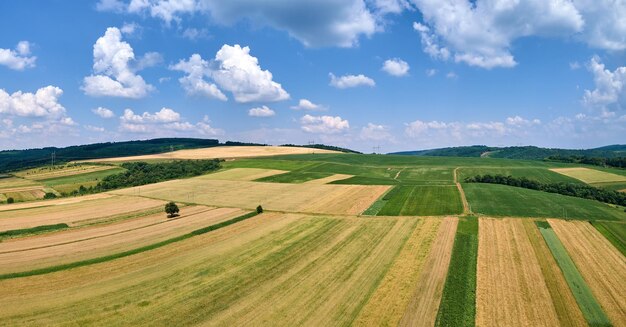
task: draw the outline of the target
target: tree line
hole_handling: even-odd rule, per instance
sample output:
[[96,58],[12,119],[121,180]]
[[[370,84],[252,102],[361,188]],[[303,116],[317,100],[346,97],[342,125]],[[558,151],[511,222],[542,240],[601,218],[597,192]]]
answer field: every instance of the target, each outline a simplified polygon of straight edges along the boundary
[[88,188],[81,185],[79,189],[72,192],[68,195],[78,195],[101,192],[115,189],[145,185],[175,179],[192,177],[202,175],[220,168],[222,160],[218,159],[210,160],[180,160],[169,162],[154,163],[138,162],[121,163],[122,168],[127,169],[123,172],[104,177],[97,185]]
[[546,158],[547,160],[554,161],[569,163],[575,163],[592,165],[605,167],[626,168],[626,157],[619,157],[607,158],[599,157],[577,156],[568,156],[554,155]]
[[568,183],[544,183],[524,177],[519,178],[510,176],[498,175],[488,175],[478,175],[466,178],[464,182],[471,183],[484,183],[499,184],[536,190],[594,200],[611,204],[626,206],[626,193],[597,188],[586,184]]

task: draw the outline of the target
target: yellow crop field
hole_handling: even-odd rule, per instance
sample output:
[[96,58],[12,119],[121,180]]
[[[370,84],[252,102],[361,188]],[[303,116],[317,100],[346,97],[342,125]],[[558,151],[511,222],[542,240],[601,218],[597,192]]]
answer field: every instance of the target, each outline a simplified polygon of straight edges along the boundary
[[244,181],[210,180],[203,177],[171,181],[110,192],[114,194],[123,195],[135,195],[145,197],[223,207],[235,207],[247,209],[254,209],[258,205],[262,205],[265,209],[278,211],[311,213],[356,215],[364,211],[390,187],[388,186],[356,185],[328,185],[273,183],[267,183]]
[[212,180],[220,180],[243,181],[252,181],[261,178],[279,174],[287,173],[289,171],[268,169],[252,168],[233,168],[202,176],[201,178]]
[[563,244],[596,298],[607,315],[616,326],[623,325],[626,320],[626,258],[588,222],[569,222],[560,220],[550,219],[550,224]]
[[69,176],[113,169],[115,169],[115,166],[98,165],[82,165],[77,165],[55,166],[55,168],[48,167],[49,166],[21,171],[15,174],[17,176],[32,180],[39,180]]
[[106,220],[115,216],[162,206],[165,202],[158,200],[145,198],[127,197],[116,197],[97,198],[90,200],[52,206],[46,206],[22,209],[0,211],[0,231],[14,230],[54,224],[63,223],[73,226],[94,222],[100,220]]
[[556,312],[541,269],[523,225],[521,219],[498,219],[480,218],[479,223],[479,242],[477,272],[476,301],[476,326],[554,326],[559,324]]
[[36,182],[26,179],[14,177],[8,177],[6,178],[0,178],[0,192],[5,189],[9,189],[27,187],[42,186]]
[[136,156],[123,157],[100,159],[90,161],[105,162],[117,162],[130,161],[164,159],[200,159],[223,158],[235,158],[258,157],[294,154],[313,154],[334,153],[338,154],[342,152],[327,150],[310,148],[298,147],[270,146],[222,146],[208,148],[181,150],[160,154]]
[[242,215],[246,211],[232,208],[221,208],[217,209],[198,206],[182,208],[180,217],[173,219],[167,219],[164,213],[146,218],[152,220],[160,217],[161,220],[147,225],[134,227],[127,224],[120,226],[113,224],[95,227],[88,230],[78,230],[38,237],[33,237],[0,243],[0,274],[25,271],[74,262],[121,252],[162,241],[180,235]]
[[0,322],[11,325],[23,323],[26,314],[29,324],[38,325],[74,324],[85,325],[182,325],[199,324],[222,325],[322,325],[348,324],[356,318],[415,231],[423,227],[422,220],[411,218],[337,218],[296,214],[266,213],[230,226],[147,252],[99,264],[43,275],[0,281],[3,295],[0,299]]
[[578,179],[584,182],[589,184],[611,182],[626,182],[626,176],[619,175],[601,171],[599,170],[579,167],[577,168],[560,168],[550,169],[553,171],[570,177]]
[[341,174],[335,174],[330,176],[322,178],[310,180],[311,181],[304,182],[304,184],[327,184],[332,182],[335,181],[346,179],[352,177],[353,177],[353,175]]
[[70,204],[77,203],[99,199],[102,199],[114,197],[114,196],[109,194],[103,193],[87,195],[84,196],[64,198],[60,198],[52,200],[38,201],[34,201],[23,203],[6,204],[0,206],[0,212],[5,211],[10,211],[26,209],[30,208],[47,207]]

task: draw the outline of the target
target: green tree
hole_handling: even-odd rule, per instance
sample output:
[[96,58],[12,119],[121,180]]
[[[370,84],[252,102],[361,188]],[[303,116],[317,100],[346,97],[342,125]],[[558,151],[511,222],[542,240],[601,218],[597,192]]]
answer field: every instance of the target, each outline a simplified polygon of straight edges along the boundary
[[16,202],[14,200],[14,198],[10,197],[6,199],[8,205],[9,204]]
[[172,218],[178,215],[179,211],[179,209],[175,202],[170,202],[165,205],[165,212],[167,213],[167,217],[170,218]]
[[257,214],[259,214],[263,213],[263,209],[261,205],[258,205],[256,209]]

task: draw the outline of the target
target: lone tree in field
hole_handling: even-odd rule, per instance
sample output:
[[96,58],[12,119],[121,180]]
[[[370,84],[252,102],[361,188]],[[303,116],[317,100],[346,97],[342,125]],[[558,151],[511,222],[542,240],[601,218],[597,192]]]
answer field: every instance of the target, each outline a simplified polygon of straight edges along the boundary
[[256,209],[257,214],[259,214],[263,213],[263,209],[261,205],[258,205]]
[[178,206],[174,202],[170,202],[165,205],[165,212],[167,213],[167,217],[170,218],[172,218],[178,216],[179,210]]
[[8,198],[7,198],[6,202],[8,203],[6,204],[11,204],[15,202],[14,198],[10,197]]

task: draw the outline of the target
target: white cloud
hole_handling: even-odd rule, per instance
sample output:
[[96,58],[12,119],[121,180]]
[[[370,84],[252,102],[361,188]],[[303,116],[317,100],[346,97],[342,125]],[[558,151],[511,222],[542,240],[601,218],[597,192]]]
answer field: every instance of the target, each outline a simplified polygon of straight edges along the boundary
[[196,40],[204,38],[208,38],[209,36],[208,30],[203,28],[204,29],[191,28],[187,28],[183,31],[182,36],[185,38],[191,40]]
[[330,78],[331,80],[329,85],[330,85],[336,88],[343,89],[356,87],[361,86],[365,86],[374,87],[376,82],[372,79],[362,74],[356,75],[345,75],[340,77],[336,77],[333,73],[329,73]]
[[385,141],[393,141],[393,138],[389,131],[388,127],[371,123],[369,123],[365,126],[361,128],[360,134],[360,138],[364,140]]
[[578,70],[581,66],[579,62],[575,61],[574,62],[570,62],[569,65],[570,69],[573,70]]
[[431,77],[437,74],[437,70],[435,69],[427,69],[426,72],[425,72],[428,77]]
[[135,56],[132,47],[126,42],[122,41],[122,35],[120,30],[115,27],[109,27],[103,36],[98,39],[94,45],[93,50],[94,62],[93,67],[93,71],[95,75],[91,75],[84,78],[82,89],[87,95],[94,96],[107,96],[131,98],[141,98],[146,96],[150,91],[155,90],[153,86],[146,83],[142,77],[136,74],[136,70],[154,61],[154,55],[149,55],[145,62],[133,69],[131,64],[135,64]]
[[298,105],[292,106],[289,108],[296,110],[308,110],[313,111],[319,110],[323,110],[327,109],[325,108],[324,107],[314,103],[307,99],[300,99],[298,103]]
[[518,127],[522,127],[526,126],[537,125],[541,124],[541,121],[538,119],[528,120],[521,117],[517,115],[513,117],[509,117],[505,120],[506,124]]
[[103,107],[99,107],[92,110],[93,113],[101,117],[106,119],[115,117],[115,116],[114,112],[109,109]]
[[176,135],[199,135],[212,136],[221,135],[225,132],[220,129],[212,127],[209,118],[205,115],[203,120],[194,124],[184,120],[179,113],[169,108],[162,108],[160,111],[152,113],[146,112],[140,115],[136,114],[130,109],[126,109],[120,119],[119,130],[123,132],[149,134],[155,136],[171,136],[173,132]]
[[179,79],[181,85],[188,95],[199,95],[224,101],[228,99],[214,83],[210,83],[204,80],[204,76],[210,76],[209,62],[203,60],[199,54],[193,54],[187,61],[181,60],[177,64],[170,67],[170,69],[185,72],[187,75]]
[[101,133],[105,131],[105,128],[96,126],[89,125],[85,125],[84,128],[85,129],[92,132],[97,132]]
[[407,62],[400,59],[395,58],[393,59],[386,60],[383,64],[382,70],[391,75],[399,77],[407,75],[410,68]]
[[357,45],[361,36],[371,36],[376,32],[382,30],[381,15],[390,12],[398,13],[407,1],[401,0],[378,0],[374,7],[378,13],[372,12],[364,0],[345,0],[341,1],[329,0],[301,0],[296,3],[289,1],[271,1],[232,0],[228,1],[216,0],[132,0],[128,2],[117,0],[101,0],[97,5],[98,10],[142,14],[147,13],[152,17],[161,19],[169,25],[173,21],[180,22],[183,16],[195,13],[203,13],[209,15],[213,22],[224,25],[233,25],[240,21],[248,21],[257,26],[269,26],[284,31],[307,46],[312,47],[330,46],[351,47]]
[[275,115],[275,111],[264,105],[265,106],[253,108],[248,111],[248,115],[250,116],[257,117],[270,117]]
[[407,0],[370,0],[379,13],[388,13],[399,14],[404,10],[413,8]]
[[27,41],[20,41],[14,50],[0,48],[0,65],[4,65],[11,69],[20,71],[26,68],[31,68],[35,67],[35,63],[37,58],[36,56],[29,56],[31,52],[30,49],[30,43]]
[[66,111],[64,107],[58,102],[59,97],[63,94],[63,90],[55,86],[47,86],[39,89],[34,93],[18,91],[9,95],[4,89],[0,89],[0,114],[10,115],[24,117],[43,117],[51,119],[59,118],[64,116]]
[[623,1],[605,0],[598,0],[594,1],[584,0],[573,0],[574,5],[583,17],[585,23],[581,38],[591,46],[595,48],[608,50],[619,51],[626,49],[626,23],[624,19],[626,16],[626,5]]
[[159,111],[152,114],[145,112],[141,115],[137,115],[130,109],[125,109],[123,116],[120,117],[122,122],[129,123],[139,124],[162,123],[166,123],[179,122],[181,118],[179,113],[171,109],[164,107]]
[[256,102],[273,102],[289,99],[289,94],[282,88],[281,84],[274,82],[272,73],[268,70],[262,70],[256,57],[250,55],[250,47],[242,47],[237,44],[232,46],[226,44],[216,53],[215,60],[216,68],[211,71],[211,76],[216,83],[223,89],[232,93],[236,101],[241,103]]
[[301,117],[300,121],[302,130],[309,133],[330,134],[338,133],[349,130],[349,124],[348,120],[344,120],[339,116],[312,116],[307,114]]
[[450,79],[454,79],[458,78],[458,75],[457,74],[453,72],[450,72],[446,74],[446,78]]
[[607,110],[618,110],[626,108],[626,66],[618,67],[613,71],[608,70],[601,61],[599,57],[595,56],[590,60],[588,67],[589,71],[593,74],[594,78],[595,90],[584,90],[583,103],[589,107]]
[[224,133],[225,132],[221,129],[212,127],[208,116],[205,115],[202,122],[198,122],[196,125],[197,129],[198,132],[203,135],[212,136],[223,135]]
[[561,0],[531,0],[527,1],[483,0],[472,2],[465,0],[413,0],[414,5],[421,11],[425,22],[431,27],[418,23],[413,26],[421,35],[424,51],[437,59],[446,60],[453,57],[456,62],[463,62],[469,65],[490,69],[496,67],[514,67],[517,63],[511,53],[511,46],[514,40],[529,36],[569,36],[581,31],[586,22],[572,2]]
[[134,23],[124,23],[122,27],[120,29],[121,32],[126,35],[134,35],[140,28],[140,26],[138,24]]

